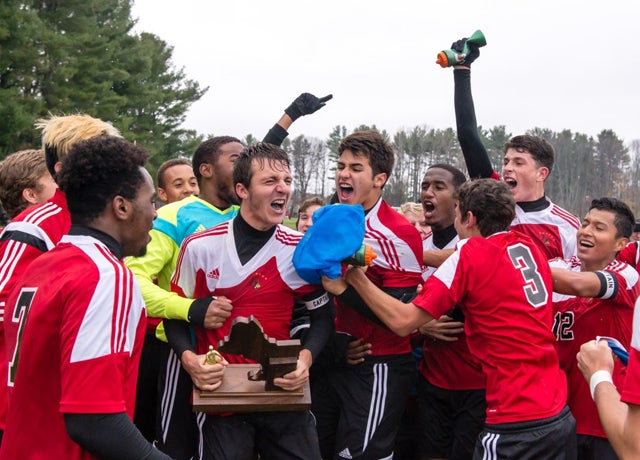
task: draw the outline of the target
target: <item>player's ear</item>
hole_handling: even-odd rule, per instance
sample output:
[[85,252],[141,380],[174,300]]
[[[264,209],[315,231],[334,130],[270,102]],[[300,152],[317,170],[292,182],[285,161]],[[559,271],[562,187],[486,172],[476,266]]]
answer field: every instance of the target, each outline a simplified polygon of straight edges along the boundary
[[241,183],[237,183],[235,186],[235,190],[237,195],[240,200],[246,199],[248,196],[248,191],[246,187]]
[[629,239],[625,237],[620,237],[616,239],[614,247],[616,253],[620,252],[629,242]]
[[544,166],[538,168],[537,173],[537,179],[539,182],[543,182],[546,180],[550,173],[549,168],[548,168]]
[[132,210],[132,206],[130,202],[121,196],[117,195],[111,200],[111,205],[113,212],[117,219],[126,220],[129,216]]
[[209,163],[204,162],[199,165],[199,170],[200,174],[202,177],[206,177],[208,178],[213,176],[213,167],[214,166]]
[[373,178],[374,186],[377,188],[382,188],[385,184],[387,181],[388,177],[387,173],[377,173]]
[[166,192],[163,188],[159,187],[157,189],[157,195],[160,200],[165,203],[169,202],[168,201],[168,197]]
[[23,200],[31,205],[33,205],[37,204],[37,196],[36,191],[34,188],[28,187],[29,188],[24,188],[22,192],[22,196]]

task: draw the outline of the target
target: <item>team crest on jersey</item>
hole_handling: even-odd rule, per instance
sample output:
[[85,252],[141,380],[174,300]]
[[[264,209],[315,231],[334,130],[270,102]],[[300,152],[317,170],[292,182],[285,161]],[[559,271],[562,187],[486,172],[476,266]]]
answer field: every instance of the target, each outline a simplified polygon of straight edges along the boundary
[[540,240],[544,245],[545,246],[551,246],[554,244],[554,240],[555,240],[554,236],[544,231],[539,233]]
[[207,277],[210,278],[218,280],[220,275],[218,268],[216,268],[214,269],[208,273],[207,272]]
[[250,283],[254,289],[255,290],[259,289],[262,285],[261,283],[267,281],[267,277],[262,274],[256,271],[250,280]]

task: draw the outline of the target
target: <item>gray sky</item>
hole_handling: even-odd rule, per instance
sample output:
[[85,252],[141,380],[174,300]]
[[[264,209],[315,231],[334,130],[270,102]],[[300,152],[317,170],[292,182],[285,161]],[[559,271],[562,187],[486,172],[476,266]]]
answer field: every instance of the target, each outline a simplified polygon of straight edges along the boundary
[[374,124],[391,132],[421,124],[436,128],[454,127],[452,70],[435,65],[436,54],[457,39],[481,29],[489,42],[472,68],[472,82],[478,122],[486,128],[504,124],[514,135],[530,128],[568,129],[594,136],[603,129],[612,129],[627,142],[640,138],[640,126],[635,112],[640,103],[640,2],[625,0],[602,1],[530,0],[469,1],[431,0],[273,0],[269,1],[225,0],[135,0],[132,16],[139,21],[135,30],[153,32],[174,48],[173,60],[176,67],[183,67],[187,76],[210,88],[203,98],[192,105],[184,126],[205,134],[244,136],[247,132],[261,138],[296,96],[305,91],[321,96],[331,93],[335,96],[320,112],[300,119],[290,130],[292,136],[303,134],[324,139],[337,123],[351,129],[360,124]]

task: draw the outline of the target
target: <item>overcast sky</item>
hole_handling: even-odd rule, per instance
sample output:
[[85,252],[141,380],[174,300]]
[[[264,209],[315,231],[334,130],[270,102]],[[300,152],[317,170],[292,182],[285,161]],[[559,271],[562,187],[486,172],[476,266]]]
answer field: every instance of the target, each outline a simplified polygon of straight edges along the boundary
[[351,129],[360,124],[374,124],[391,132],[420,125],[437,128],[454,127],[452,70],[435,65],[436,54],[455,40],[481,29],[489,42],[472,68],[472,83],[478,122],[486,128],[504,124],[514,135],[534,127],[571,130],[595,136],[603,129],[612,129],[627,142],[640,138],[637,110],[640,102],[640,2],[628,0],[601,1],[529,0],[474,1],[462,0],[317,0],[226,0],[135,0],[132,16],[138,19],[137,31],[153,32],[173,47],[173,63],[209,91],[190,110],[184,126],[205,134],[244,136],[247,132],[261,138],[282,113],[283,109],[302,91],[322,96],[331,93],[335,96],[321,111],[301,119],[289,130],[292,136],[303,134],[325,139],[334,125],[341,124]]

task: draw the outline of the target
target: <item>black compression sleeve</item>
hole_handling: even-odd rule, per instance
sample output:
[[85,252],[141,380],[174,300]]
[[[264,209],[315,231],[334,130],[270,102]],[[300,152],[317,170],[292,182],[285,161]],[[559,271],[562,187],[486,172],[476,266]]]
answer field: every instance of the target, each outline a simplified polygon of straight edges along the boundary
[[169,344],[179,358],[181,357],[183,352],[187,350],[193,350],[193,347],[189,325],[186,321],[165,319],[163,321],[165,333]]
[[143,436],[125,412],[110,414],[64,414],[65,425],[71,439],[98,458],[108,460],[170,460],[171,458],[153,447]]
[[288,135],[288,132],[282,127],[276,123],[269,131],[265,137],[264,136],[263,142],[278,146],[280,146],[284,140]]
[[310,326],[304,337],[303,347],[311,352],[314,362],[321,353],[327,342],[334,332],[334,317],[333,310],[329,304],[324,306],[310,311]]
[[454,76],[455,85],[454,96],[454,101],[456,120],[458,138],[468,171],[470,178],[488,178],[492,176],[493,170],[487,151],[480,138],[478,131],[474,105],[471,91],[470,74],[470,69],[454,69]]
[[204,324],[206,315],[209,305],[214,298],[209,297],[198,299],[193,301],[189,309],[188,314],[188,318],[189,322],[200,327],[204,328]]
[[[387,325],[382,322],[368,306],[352,286],[348,286],[348,288],[338,297],[343,303],[371,321],[383,327],[388,329]],[[416,287],[410,288],[384,288],[383,291],[395,298],[400,300],[406,304],[415,298],[416,292]]]

